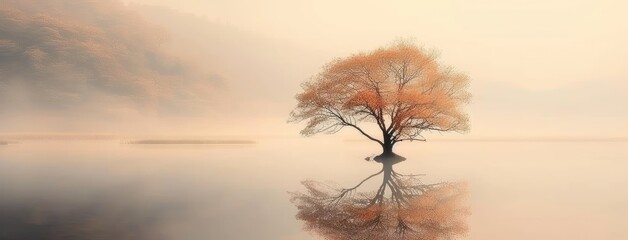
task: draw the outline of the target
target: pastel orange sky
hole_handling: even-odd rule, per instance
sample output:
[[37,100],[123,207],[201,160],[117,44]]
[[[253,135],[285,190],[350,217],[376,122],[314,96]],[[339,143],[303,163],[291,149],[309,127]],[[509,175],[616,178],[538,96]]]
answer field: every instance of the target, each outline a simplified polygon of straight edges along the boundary
[[[628,113],[621,105],[628,101],[626,64],[624,59],[628,54],[628,18],[624,11],[628,6],[624,1],[296,1],[125,0],[126,6],[103,4],[84,7],[95,12],[125,12],[108,16],[130,24],[121,29],[100,29],[96,26],[85,26],[79,31],[100,31],[98,36],[116,40],[99,42],[94,47],[78,50],[93,53],[100,62],[132,61],[143,66],[128,71],[123,64],[114,71],[135,81],[131,87],[113,81],[83,86],[69,85],[56,92],[60,85],[45,90],[51,97],[35,107],[32,87],[0,81],[10,94],[0,97],[0,132],[33,132],[48,131],[225,135],[296,135],[302,126],[286,123],[290,111],[295,105],[294,95],[300,90],[299,85],[317,73],[324,64],[334,59],[384,46],[400,38],[409,38],[428,49],[438,51],[441,62],[469,75],[471,82],[472,103],[466,109],[471,118],[471,130],[467,137],[503,136],[614,137],[628,136]],[[131,46],[137,41],[145,43],[141,49],[149,52],[158,62],[136,60],[136,56],[106,52],[121,43]],[[13,49],[16,45],[10,40],[0,42],[0,48]],[[56,10],[43,8],[37,11],[55,16]],[[108,66],[91,66],[101,74]],[[61,74],[62,65],[48,71]],[[70,63],[84,63],[74,58]],[[137,38],[138,28],[143,35]],[[23,4],[12,0],[8,3]]]
[[297,1],[275,0],[268,1],[132,0],[137,2],[163,5],[204,16],[208,19],[225,23],[235,27],[326,53],[331,58],[376,48],[396,37],[411,37],[426,47],[437,49],[443,62],[471,75],[475,103],[469,108],[472,119],[472,135],[502,135],[506,133],[513,135],[627,135],[628,129],[623,123],[628,119],[628,112],[617,109],[619,103],[628,100],[625,96],[628,76],[624,59],[628,54],[628,18],[625,13],[628,3],[615,0],[589,1],[529,1],[517,0],[495,1],[451,1]]

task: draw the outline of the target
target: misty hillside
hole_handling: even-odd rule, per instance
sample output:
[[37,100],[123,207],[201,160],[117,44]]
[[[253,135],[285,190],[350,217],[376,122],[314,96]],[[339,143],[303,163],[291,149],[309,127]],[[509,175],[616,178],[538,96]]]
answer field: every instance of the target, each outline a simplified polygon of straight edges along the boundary
[[102,109],[118,102],[130,103],[139,108],[161,106],[160,103],[187,100],[210,94],[205,89],[198,91],[189,91],[191,85],[195,85],[194,81],[203,81],[203,86],[214,84],[206,77],[210,75],[192,67],[188,60],[169,49],[164,31],[156,25],[146,22],[137,14],[128,10],[123,4],[112,1],[79,1],[61,0],[47,1],[22,0],[9,2],[0,6],[0,58],[4,96],[11,95],[12,90],[18,90],[20,96],[9,96],[32,103],[34,108],[72,110],[94,102],[99,102]]
[[[230,90],[230,95],[237,97],[240,101],[236,100],[247,112],[254,111],[259,107],[251,107],[250,103],[265,107],[265,112],[274,111],[279,107],[283,114],[293,106],[292,98],[299,89],[300,83],[306,80],[320,69],[321,65],[330,60],[334,56],[328,56],[279,40],[246,32],[230,25],[211,21],[204,17],[182,12],[164,7],[144,5],[130,5],[137,10],[151,22],[156,23],[169,31],[172,35],[171,39],[176,50],[191,55],[206,68],[220,72],[222,83],[228,86]],[[255,101],[241,101],[243,100],[257,100]]]
[[[242,116],[267,116],[288,111],[292,104],[292,98],[299,84],[322,64],[311,61],[306,52],[274,40],[242,32],[230,26],[214,23],[199,17],[164,8],[138,5],[127,6],[117,1],[59,0],[11,0],[0,6],[0,105],[0,116],[4,122],[4,129],[18,129],[29,130],[30,126],[25,120],[37,116],[49,118],[50,127],[65,130],[78,130],[117,123],[137,118],[196,117],[203,120]],[[62,123],[76,120],[86,120],[81,127]]]

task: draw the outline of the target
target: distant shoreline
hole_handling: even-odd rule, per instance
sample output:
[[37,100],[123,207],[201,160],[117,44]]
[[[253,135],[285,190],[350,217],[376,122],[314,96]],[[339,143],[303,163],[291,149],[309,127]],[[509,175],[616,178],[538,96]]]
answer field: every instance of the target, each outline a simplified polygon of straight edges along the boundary
[[148,140],[143,140],[129,141],[125,143],[130,144],[148,145],[152,144],[194,144],[217,145],[242,145],[255,144],[255,141],[245,140],[169,140],[152,139]]
[[75,133],[53,132],[31,133],[0,133],[0,138],[6,139],[3,141],[10,143],[11,140],[37,140],[35,141],[44,140],[111,140],[116,138],[116,136],[112,134],[104,133]]

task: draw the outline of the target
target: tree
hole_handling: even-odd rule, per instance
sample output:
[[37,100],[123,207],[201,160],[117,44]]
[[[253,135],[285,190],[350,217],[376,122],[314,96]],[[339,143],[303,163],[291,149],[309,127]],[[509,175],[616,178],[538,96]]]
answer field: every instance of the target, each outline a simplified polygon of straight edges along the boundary
[[[334,133],[345,127],[353,128],[370,140],[377,142],[383,149],[382,154],[374,158],[379,161],[386,159],[399,158],[393,151],[394,144],[404,141],[426,141],[422,134],[427,131],[447,132],[451,131],[462,132],[468,130],[468,116],[462,112],[462,107],[469,102],[471,96],[467,90],[468,78],[465,74],[456,72],[450,67],[444,67],[439,64],[433,54],[429,54],[412,43],[401,42],[367,53],[356,54],[344,59],[337,59],[326,65],[321,72],[303,85],[303,91],[296,96],[298,104],[291,114],[291,121],[308,120],[306,127],[300,133],[306,136],[324,132]],[[373,122],[381,133],[380,137],[368,132],[363,123]]]
[[[305,222],[306,229],[317,233],[331,240],[343,240],[380,239],[384,240],[401,239],[422,239],[431,240],[450,239],[458,235],[464,235],[467,231],[466,216],[470,214],[469,210],[465,203],[467,195],[466,183],[448,183],[426,184],[421,183],[416,175],[406,175],[395,172],[391,164],[383,163],[383,170],[369,176],[352,188],[337,188],[311,180],[302,182],[308,191],[304,193],[297,192],[292,194],[292,201],[298,208],[297,218]],[[358,188],[371,178],[383,174],[383,180],[376,192],[357,192]],[[387,187],[391,193],[390,197],[384,197]]]

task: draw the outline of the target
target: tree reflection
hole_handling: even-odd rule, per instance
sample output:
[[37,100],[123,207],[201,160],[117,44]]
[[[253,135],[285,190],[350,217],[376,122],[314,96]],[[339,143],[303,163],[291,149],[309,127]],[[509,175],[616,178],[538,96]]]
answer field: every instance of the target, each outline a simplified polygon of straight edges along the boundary
[[[466,220],[469,210],[463,202],[467,194],[466,183],[448,183],[424,184],[419,180],[420,175],[407,175],[399,173],[393,170],[393,166],[397,161],[382,161],[382,170],[367,177],[356,185],[350,188],[337,188],[317,181],[309,180],[302,182],[308,191],[303,193],[299,192],[292,193],[292,201],[298,208],[297,219],[304,221],[306,229],[317,233],[328,239],[424,239],[430,240],[446,239],[465,234],[467,230]],[[382,181],[375,192],[359,192],[357,188],[379,175],[383,176]]]

